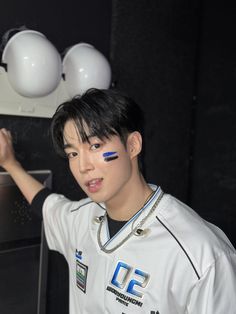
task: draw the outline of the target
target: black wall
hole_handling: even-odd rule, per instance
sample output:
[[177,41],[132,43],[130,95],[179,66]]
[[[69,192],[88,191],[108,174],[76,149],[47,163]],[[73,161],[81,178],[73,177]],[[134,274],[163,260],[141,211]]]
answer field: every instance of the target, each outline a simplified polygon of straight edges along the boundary
[[[223,5],[221,1],[197,0],[143,0],[133,1],[121,0],[105,1],[67,1],[66,5],[50,2],[26,2],[9,1],[3,4],[4,10],[0,23],[0,31],[3,35],[6,30],[25,24],[29,28],[42,32],[53,42],[60,52],[71,45],[83,41],[91,43],[105,54],[111,62],[113,73],[113,84],[130,95],[142,106],[146,113],[147,127],[145,137],[145,175],[148,181],[161,185],[165,191],[174,195],[191,206],[205,218],[221,227],[236,246],[236,233],[234,228],[236,217],[235,211],[236,165],[236,135],[235,128],[236,108],[235,104],[236,62],[236,47],[234,36],[236,25],[236,5]],[[17,156],[27,169],[51,169],[53,173],[53,184],[56,191],[65,194],[74,200],[83,196],[68,171],[66,163],[55,155],[52,149],[48,131],[50,120],[46,119],[0,116],[0,125],[8,128],[13,132]],[[68,300],[67,295],[67,271],[65,261],[55,253],[51,252],[49,262],[48,299],[48,313],[67,313]]]
[[196,89],[195,136],[193,139],[193,165],[191,175],[191,192],[189,196],[190,204],[200,212],[205,218],[218,225],[223,229],[236,247],[236,232],[235,228],[236,220],[236,201],[235,197],[236,185],[236,105],[235,85],[236,81],[236,45],[234,39],[234,35],[236,28],[236,4],[227,3],[223,5],[221,1],[212,2],[208,0],[202,2],[201,14],[200,35],[198,49],[198,63],[196,69],[197,80],[195,88]]
[[118,88],[124,89],[142,106],[146,113],[146,145],[145,158],[146,178],[150,181],[161,185],[163,189],[186,201],[188,191],[191,119],[192,119],[192,107],[195,79],[196,45],[196,41],[198,34],[198,8],[195,1],[188,2],[182,1],[149,1],[141,0],[134,6],[132,1],[113,1],[113,22],[111,59],[114,70],[114,79]]

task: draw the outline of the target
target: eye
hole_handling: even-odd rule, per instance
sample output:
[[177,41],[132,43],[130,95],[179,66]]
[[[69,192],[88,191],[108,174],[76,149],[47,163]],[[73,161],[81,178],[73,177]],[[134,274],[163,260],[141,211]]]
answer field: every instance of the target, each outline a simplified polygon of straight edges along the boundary
[[68,159],[72,159],[76,157],[78,154],[79,153],[73,152],[69,152],[67,153],[66,154],[66,155]]
[[101,144],[99,143],[95,143],[91,145],[90,149],[92,150],[96,150],[100,148],[101,146]]

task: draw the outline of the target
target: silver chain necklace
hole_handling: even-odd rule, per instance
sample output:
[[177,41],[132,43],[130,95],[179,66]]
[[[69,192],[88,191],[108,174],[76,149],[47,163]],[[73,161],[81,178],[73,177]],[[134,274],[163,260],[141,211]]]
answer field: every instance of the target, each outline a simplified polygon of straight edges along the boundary
[[[100,221],[97,233],[97,240],[100,248],[103,252],[108,253],[108,254],[113,252],[120,247],[133,235],[137,235],[137,230],[140,229],[155,210],[160,202],[164,194],[163,191],[161,191],[156,201],[146,216],[138,223],[136,227],[132,228],[132,231],[121,241],[117,245],[110,249],[106,249],[102,244],[101,239],[101,231],[103,222],[104,222],[107,215],[107,213],[105,213],[105,214]],[[134,220],[133,225],[138,218],[138,217]]]

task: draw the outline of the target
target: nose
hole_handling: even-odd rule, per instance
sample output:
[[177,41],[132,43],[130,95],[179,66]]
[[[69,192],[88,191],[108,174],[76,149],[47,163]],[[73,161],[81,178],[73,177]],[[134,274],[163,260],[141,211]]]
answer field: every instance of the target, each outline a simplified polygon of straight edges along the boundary
[[85,173],[89,171],[94,169],[94,166],[90,155],[84,152],[82,153],[80,153],[79,160],[79,170],[81,173]]

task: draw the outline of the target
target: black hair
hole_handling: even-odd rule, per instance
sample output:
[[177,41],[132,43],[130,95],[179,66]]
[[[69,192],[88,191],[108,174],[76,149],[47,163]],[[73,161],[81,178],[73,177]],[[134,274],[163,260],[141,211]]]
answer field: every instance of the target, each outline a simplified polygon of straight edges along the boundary
[[52,119],[51,128],[51,132],[53,144],[56,151],[59,155],[65,157],[64,146],[64,135],[63,137],[65,123],[70,120],[74,121],[83,142],[89,142],[89,136],[95,136],[100,139],[109,138],[113,135],[118,135],[125,146],[129,132],[130,133],[136,131],[143,133],[143,113],[140,107],[128,96],[114,89],[109,89],[105,90],[92,88],[88,90],[80,96],[75,97],[69,101],[65,102],[58,107]]

